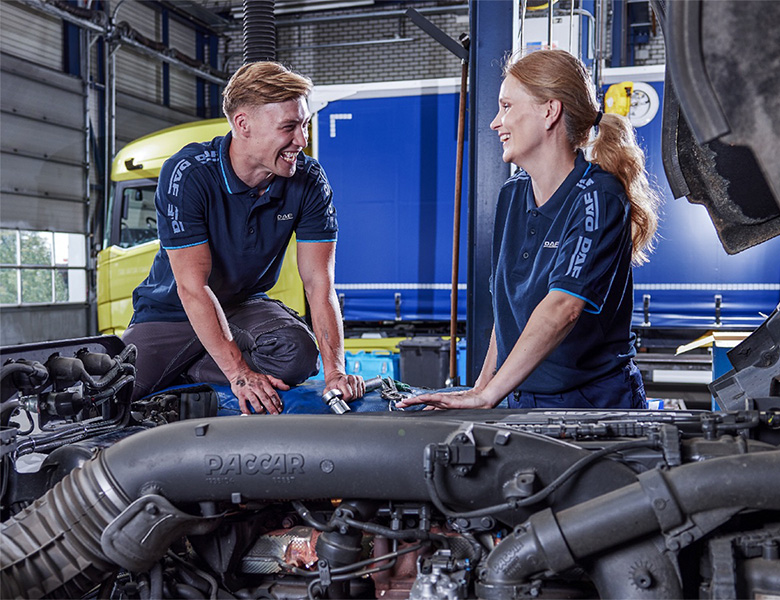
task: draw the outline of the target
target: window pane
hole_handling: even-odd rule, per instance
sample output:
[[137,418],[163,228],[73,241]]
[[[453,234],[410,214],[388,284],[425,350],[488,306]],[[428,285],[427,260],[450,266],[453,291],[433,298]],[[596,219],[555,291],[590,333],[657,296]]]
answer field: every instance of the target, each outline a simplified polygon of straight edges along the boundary
[[52,275],[53,271],[48,269],[26,269],[21,272],[22,292],[22,303],[48,303],[52,302]]
[[16,265],[17,263],[16,245],[17,233],[15,230],[0,230],[0,264],[5,264]]
[[86,266],[86,237],[80,234],[54,233],[54,251],[55,265],[69,266],[74,267],[82,267]]
[[50,266],[52,263],[52,234],[49,232],[43,232],[21,231],[21,265],[45,265]]
[[54,271],[54,298],[55,302],[68,302],[68,271],[64,269],[59,269]]
[[150,186],[132,188],[124,188],[122,202],[123,215],[120,228],[120,247],[127,248],[146,242],[157,239],[156,209],[154,199],[156,187]]
[[0,269],[0,304],[17,304],[18,300],[17,269]]
[[86,302],[87,289],[86,286],[86,270],[72,270],[60,269],[55,271],[55,302]]

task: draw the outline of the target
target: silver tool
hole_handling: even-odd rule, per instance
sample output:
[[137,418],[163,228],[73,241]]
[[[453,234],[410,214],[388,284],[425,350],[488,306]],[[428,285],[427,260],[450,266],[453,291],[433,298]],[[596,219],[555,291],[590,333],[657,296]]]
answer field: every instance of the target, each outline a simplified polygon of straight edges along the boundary
[[340,415],[351,411],[349,405],[344,401],[342,392],[338,389],[331,389],[323,394],[322,399],[329,407],[332,412]]

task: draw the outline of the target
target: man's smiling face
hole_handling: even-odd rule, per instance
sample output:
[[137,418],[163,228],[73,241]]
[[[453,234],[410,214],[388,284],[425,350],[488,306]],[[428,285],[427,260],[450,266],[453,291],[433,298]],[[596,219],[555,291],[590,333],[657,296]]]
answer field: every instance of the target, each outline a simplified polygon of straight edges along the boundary
[[296,170],[297,155],[308,144],[308,125],[311,116],[305,98],[299,97],[285,102],[266,104],[258,107],[246,108],[245,112],[249,130],[246,147],[252,164],[257,169],[266,169],[270,174],[286,177],[292,177]]

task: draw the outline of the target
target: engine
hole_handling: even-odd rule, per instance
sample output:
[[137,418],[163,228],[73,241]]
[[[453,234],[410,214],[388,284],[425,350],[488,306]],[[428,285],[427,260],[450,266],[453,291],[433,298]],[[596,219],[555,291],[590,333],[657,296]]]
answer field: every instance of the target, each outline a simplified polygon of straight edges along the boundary
[[173,389],[131,404],[135,352],[115,338],[103,337],[2,350],[0,594],[3,598],[82,597],[122,599],[173,598],[417,598],[780,598],[780,402],[771,396],[733,411],[444,411],[217,417],[220,397],[208,388]]

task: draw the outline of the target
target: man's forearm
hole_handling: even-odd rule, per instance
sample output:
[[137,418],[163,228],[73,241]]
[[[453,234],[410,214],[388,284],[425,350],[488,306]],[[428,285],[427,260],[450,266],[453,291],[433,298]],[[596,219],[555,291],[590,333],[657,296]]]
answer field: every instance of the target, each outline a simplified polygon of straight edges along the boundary
[[224,312],[212,290],[208,286],[204,286],[199,290],[195,290],[190,293],[184,292],[180,289],[180,299],[193,329],[206,350],[220,369],[231,382],[243,369],[248,368],[238,347],[233,338]]
[[334,289],[329,292],[320,294],[313,293],[309,299],[309,303],[312,314],[312,322],[315,336],[317,340],[326,378],[332,371],[345,372],[344,350],[343,348],[344,342],[343,325],[339,312],[337,299]]

